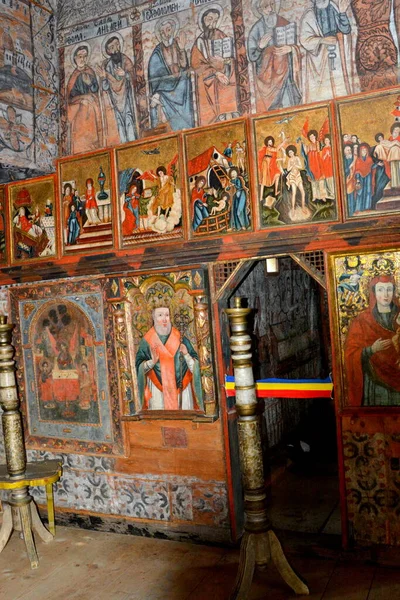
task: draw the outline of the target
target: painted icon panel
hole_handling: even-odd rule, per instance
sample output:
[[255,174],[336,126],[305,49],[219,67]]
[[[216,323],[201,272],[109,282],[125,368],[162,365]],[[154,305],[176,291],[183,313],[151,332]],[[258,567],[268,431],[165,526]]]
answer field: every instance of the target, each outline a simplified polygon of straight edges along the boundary
[[215,127],[198,130],[184,135],[186,168],[186,181],[190,210],[190,233],[192,237],[197,238],[208,236],[218,236],[252,230],[253,219],[250,192],[248,149],[245,121],[241,120]]
[[400,406],[400,294],[400,251],[390,250],[379,252],[375,251],[353,254],[348,253],[330,257],[332,289],[335,309],[337,353],[341,378],[341,403],[343,408]]
[[156,242],[172,239],[183,238],[183,228],[181,169],[179,157],[179,139],[176,135],[155,140],[124,147],[117,149],[116,156],[118,179],[119,238],[121,247],[128,247],[137,243]]
[[398,90],[396,91],[338,102],[337,108],[340,136],[341,172],[342,188],[347,218],[355,218],[388,214],[400,211],[400,98]]
[[15,264],[21,264],[28,261],[47,260],[57,257],[57,211],[55,199],[55,181],[53,176],[27,180],[22,183],[11,184],[7,186],[8,194],[8,219],[10,230],[10,236],[11,262]]
[[15,333],[16,360],[18,365],[18,380],[22,401],[28,447],[55,449],[72,452],[90,452],[104,454],[118,453],[122,451],[122,439],[118,423],[119,407],[114,354],[110,344],[105,344],[112,334],[112,320],[107,308],[103,304],[102,285],[98,280],[43,284],[33,287],[19,287],[10,291],[11,317],[16,326]]
[[63,249],[65,255],[73,253],[87,253],[108,250],[113,247],[113,209],[112,205],[113,199],[111,172],[111,161],[109,151],[67,159],[59,161],[59,191],[61,203],[60,215]]
[[151,418],[196,418],[200,416],[215,418],[216,400],[208,302],[203,270],[189,270],[113,279],[108,287],[108,303],[113,307],[116,350],[121,397],[126,415],[144,416]]
[[332,122],[328,104],[310,109],[279,113],[266,117],[254,118],[253,123],[253,130],[256,159],[254,164],[257,172],[257,197],[261,227],[279,226],[312,223],[335,220],[338,216],[332,129]]

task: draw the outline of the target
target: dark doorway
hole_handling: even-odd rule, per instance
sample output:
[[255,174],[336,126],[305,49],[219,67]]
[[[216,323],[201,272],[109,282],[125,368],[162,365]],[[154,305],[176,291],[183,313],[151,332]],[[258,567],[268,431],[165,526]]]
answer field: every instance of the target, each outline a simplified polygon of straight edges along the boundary
[[[307,533],[341,535],[340,518],[336,428],[334,401],[330,398],[297,399],[266,398],[263,418],[265,458],[269,495],[270,517],[274,528]],[[327,301],[325,289],[296,262],[288,256],[279,258],[279,271],[275,274],[267,273],[266,260],[257,261],[233,293],[246,299],[249,307],[254,309],[249,329],[254,341],[253,357],[256,379],[274,378],[291,379],[324,379],[331,374],[331,361]]]

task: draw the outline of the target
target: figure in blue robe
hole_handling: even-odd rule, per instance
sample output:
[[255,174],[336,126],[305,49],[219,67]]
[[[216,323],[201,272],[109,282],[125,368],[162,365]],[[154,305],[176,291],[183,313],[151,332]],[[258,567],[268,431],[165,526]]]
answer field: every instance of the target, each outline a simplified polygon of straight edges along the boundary
[[[345,155],[343,160],[344,164],[344,168],[346,179],[346,188],[352,189],[352,186],[347,185],[347,181],[352,177],[352,166],[354,162],[353,156],[347,156]],[[347,191],[347,204],[349,216],[353,215],[355,211],[355,195],[354,191]]]
[[360,156],[356,159],[355,166],[356,195],[355,202],[355,212],[370,210],[372,206],[373,183],[372,176],[373,178],[372,168],[374,163],[370,155],[370,149],[368,144],[361,144],[360,149]]
[[230,227],[236,230],[247,229],[250,224],[247,212],[247,197],[242,178],[238,176],[236,171],[232,169],[230,183],[235,188],[235,192],[233,196],[232,205]]
[[68,237],[67,241],[68,245],[74,245],[80,233],[80,227],[78,222],[76,210],[74,205],[72,205],[70,214],[68,218]]
[[[162,41],[155,47],[149,61],[148,70],[148,78],[150,93],[150,111],[151,127],[154,128],[163,122],[162,113],[173,131],[195,127],[193,112],[193,100],[192,87],[186,50],[181,50],[175,37],[173,41],[169,40],[168,45]],[[159,27],[162,40],[164,39],[163,29],[170,23],[167,21]]]

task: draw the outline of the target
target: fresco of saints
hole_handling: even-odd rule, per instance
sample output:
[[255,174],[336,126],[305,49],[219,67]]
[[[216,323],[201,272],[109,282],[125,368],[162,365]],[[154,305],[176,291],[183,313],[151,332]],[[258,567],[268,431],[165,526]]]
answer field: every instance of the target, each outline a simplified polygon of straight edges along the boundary
[[140,402],[142,409],[159,410],[190,410],[203,409],[202,390],[200,373],[199,358],[189,339],[172,326],[169,307],[161,306],[152,310],[153,327],[145,334],[140,343],[136,357],[136,365]]
[[185,48],[186,37],[183,31],[178,32],[178,22],[172,17],[160,19],[156,26],[156,34],[159,42],[151,54],[148,66],[148,79],[150,94],[150,110],[151,128],[155,128],[164,123],[168,123],[172,131],[194,128],[193,103],[193,94],[188,59]]
[[75,66],[75,68],[69,79],[66,92],[66,97],[68,108],[68,118],[69,130],[68,134],[69,150],[70,154],[76,154],[82,152],[95,150],[103,146],[103,141],[100,104],[99,99],[99,84],[94,70],[88,65],[89,53],[89,46],[85,44],[79,46],[74,50],[72,58]]
[[[197,86],[200,126],[223,120],[240,116],[237,107],[235,66],[233,52],[233,40],[217,27],[221,16],[221,7],[211,6],[201,13],[199,25],[202,32],[197,38],[191,52],[191,66],[196,72],[196,88]],[[224,46],[230,46],[225,52]]]
[[303,79],[304,87],[304,102],[308,103],[345,95],[350,95],[358,91],[354,79],[351,75],[354,56],[351,34],[351,24],[346,13],[350,4],[350,0],[339,0],[338,7],[330,0],[314,0],[313,6],[305,11],[300,24],[300,43],[305,51],[305,70]]
[[110,146],[128,142],[137,139],[137,127],[134,100],[134,85],[135,71],[134,66],[130,58],[122,52],[121,41],[115,34],[106,40],[104,50],[106,57],[102,64],[97,66],[97,71],[100,78],[105,110],[106,129],[105,136],[105,145]]
[[248,38],[248,56],[255,69],[256,95],[256,111],[260,112],[302,104],[300,77],[301,68],[300,63],[300,53],[295,40],[291,44],[278,45],[275,34],[277,28],[289,26],[289,22],[278,14],[279,10],[276,0],[255,0],[253,11],[260,17],[250,30]]

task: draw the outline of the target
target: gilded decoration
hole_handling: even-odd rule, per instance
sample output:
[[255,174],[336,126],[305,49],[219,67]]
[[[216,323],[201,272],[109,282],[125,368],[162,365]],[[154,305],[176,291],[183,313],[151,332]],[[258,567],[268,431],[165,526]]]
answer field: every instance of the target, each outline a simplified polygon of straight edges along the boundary
[[[121,279],[124,296],[119,302],[120,309],[114,308],[114,326],[116,333],[116,347],[119,358],[118,365],[125,406],[130,408],[128,414],[156,417],[162,413],[167,418],[195,418],[203,416],[215,417],[216,407],[213,361],[210,332],[208,306],[203,272],[190,270],[152,275],[142,275]],[[126,325],[124,316],[120,312],[124,306]],[[110,300],[115,304],[118,300]]]
[[400,251],[378,251],[355,254],[346,253],[332,258],[332,267],[333,291],[335,303],[335,316],[337,320],[337,341],[340,352],[339,368],[341,376],[341,407],[400,406],[400,300],[399,296],[400,280]]

